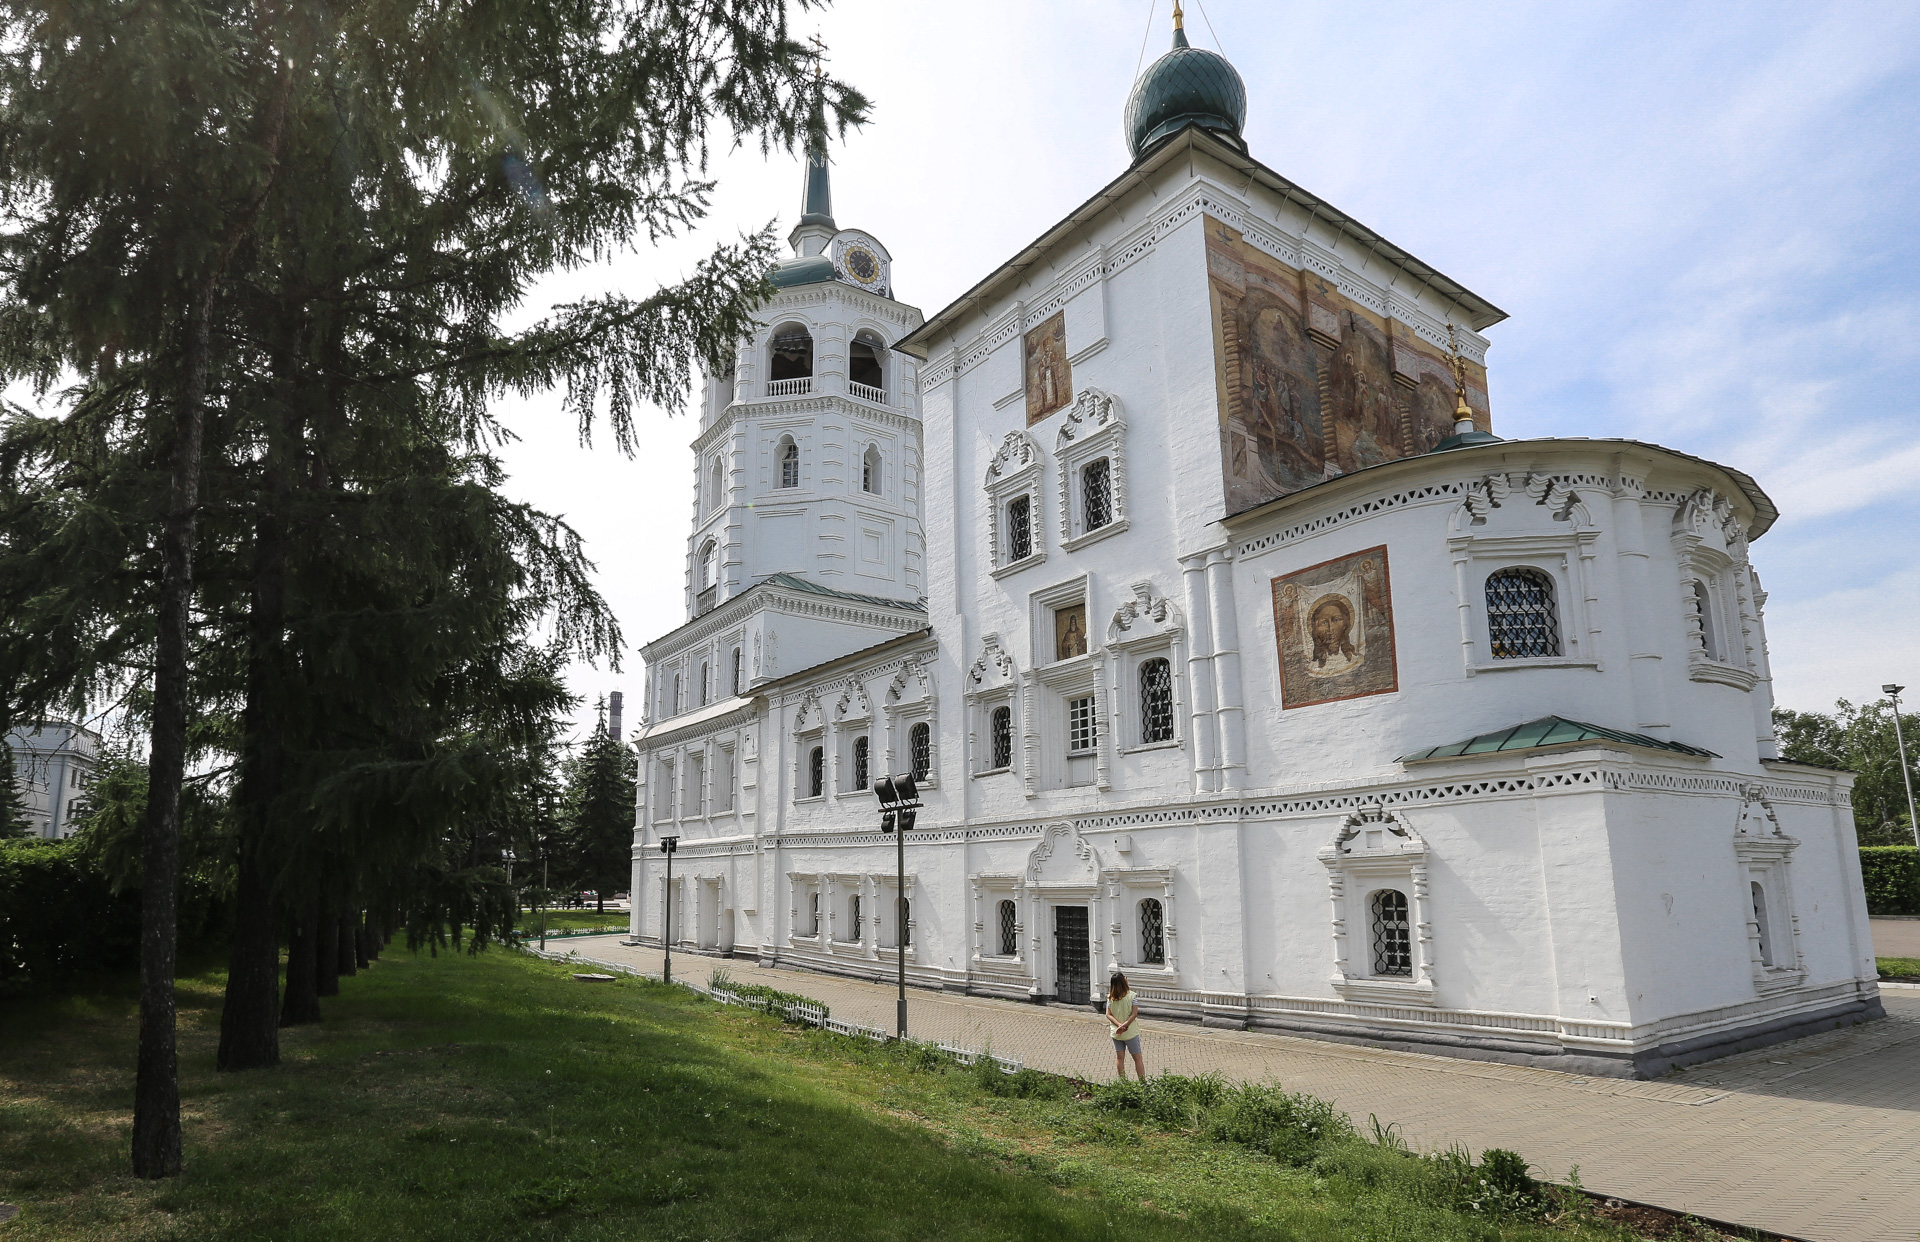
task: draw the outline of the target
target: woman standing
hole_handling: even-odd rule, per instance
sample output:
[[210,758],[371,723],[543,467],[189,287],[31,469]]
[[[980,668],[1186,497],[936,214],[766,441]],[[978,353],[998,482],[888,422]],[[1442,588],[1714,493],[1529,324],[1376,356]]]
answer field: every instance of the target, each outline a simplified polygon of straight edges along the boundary
[[1110,1026],[1116,1059],[1116,1075],[1124,1080],[1127,1053],[1131,1053],[1137,1077],[1144,1082],[1145,1074],[1140,1035],[1135,1028],[1137,1016],[1135,997],[1124,974],[1116,972],[1110,978],[1109,996],[1106,1007],[1106,1018]]

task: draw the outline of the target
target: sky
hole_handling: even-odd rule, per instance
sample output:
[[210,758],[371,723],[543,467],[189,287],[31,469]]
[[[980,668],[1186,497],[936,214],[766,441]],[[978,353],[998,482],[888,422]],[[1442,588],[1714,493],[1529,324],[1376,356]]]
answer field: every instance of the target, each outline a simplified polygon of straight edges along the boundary
[[[1807,710],[1876,697],[1883,682],[1920,683],[1920,426],[1920,160],[1920,5],[1867,3],[1341,3],[1216,0],[1186,6],[1189,37],[1233,61],[1249,89],[1246,138],[1255,157],[1510,312],[1488,335],[1493,430],[1505,436],[1627,436],[1733,465],[1758,479],[1783,516],[1751,549],[1763,583],[1777,703]],[[872,122],[832,150],[835,220],[876,235],[892,254],[896,296],[933,314],[1126,168],[1121,112],[1137,69],[1169,46],[1169,0],[847,0],[798,24],[827,43],[833,71],[873,98]],[[635,649],[685,620],[681,581],[693,499],[692,417],[648,412],[632,459],[603,438],[583,448],[556,395],[503,406],[509,491],[579,529],[629,644],[622,668],[572,669],[584,725],[599,695],[625,689],[636,721],[644,675]],[[735,149],[718,133],[713,211],[691,234],[543,285],[528,310],[605,288],[639,294],[681,277],[713,246],[776,220],[783,237],[798,215],[802,166],[793,156]]]

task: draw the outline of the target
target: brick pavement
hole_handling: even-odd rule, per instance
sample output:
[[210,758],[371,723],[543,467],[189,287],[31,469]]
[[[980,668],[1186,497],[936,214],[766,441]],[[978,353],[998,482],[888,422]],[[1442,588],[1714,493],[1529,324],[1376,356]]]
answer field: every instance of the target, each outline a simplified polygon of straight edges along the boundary
[[[1265,1033],[1212,1031],[1178,1023],[1142,1020],[1149,1072],[1220,1072],[1237,1079],[1273,1080],[1332,1101],[1364,1124],[1370,1114],[1394,1123],[1415,1147],[1512,1147],[1545,1175],[1561,1179],[1573,1164],[1588,1188],[1687,1212],[1826,1242],[1914,1242],[1920,1235],[1920,988],[1885,990],[1888,1019],[1729,1057],[1647,1082],[1581,1077],[1556,1071],[1350,1046]],[[920,1037],[992,1049],[1040,1069],[1095,1078],[1112,1072],[1103,1021],[1092,1011],[910,990],[910,1031]],[[888,985],[682,954],[674,963],[679,977],[704,984],[713,969],[822,1000],[837,1018],[893,1029],[896,991]],[[552,948],[658,975],[662,953],[607,937],[564,941]]]

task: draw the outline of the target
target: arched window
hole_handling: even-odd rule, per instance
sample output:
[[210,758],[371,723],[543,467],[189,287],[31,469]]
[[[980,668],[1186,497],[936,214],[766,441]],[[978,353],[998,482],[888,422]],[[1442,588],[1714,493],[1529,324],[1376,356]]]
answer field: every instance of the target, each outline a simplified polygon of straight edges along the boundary
[[800,484],[800,458],[797,443],[789,436],[784,436],[779,443],[776,454],[779,465],[779,488],[797,488]]
[[703,546],[700,553],[699,576],[699,587],[703,591],[714,586],[717,580],[718,570],[718,541],[710,539]]
[[861,938],[861,899],[859,895],[853,895],[850,899],[849,907],[850,925],[850,931],[846,939],[857,941]]
[[870,444],[864,455],[862,466],[862,488],[864,492],[876,495],[880,494],[882,489],[882,458],[877,445]]
[[1139,668],[1139,695],[1141,742],[1147,744],[1169,741],[1174,738],[1174,723],[1171,666],[1168,658],[1156,657],[1142,662]]
[[808,797],[820,797],[824,795],[825,777],[824,747],[814,746],[809,753]]
[[1018,951],[1016,903],[1011,899],[998,902],[998,927],[999,953],[1004,956],[1016,956]]
[[1164,964],[1165,958],[1164,939],[1164,913],[1161,901],[1154,898],[1144,898],[1139,903],[1140,961],[1145,964]]
[[1696,579],[1691,584],[1705,655],[1710,659],[1718,660],[1723,659],[1717,628],[1714,623],[1713,608],[1710,593],[1704,583]]
[[991,769],[1010,768],[1012,751],[1011,710],[1009,706],[1000,706],[993,709],[990,716],[990,749]]
[[716,455],[711,464],[708,482],[708,490],[705,507],[705,511],[710,514],[720,506],[723,483],[723,464],[721,458]]
[[732,695],[737,696],[741,693],[743,686],[743,648],[737,647],[732,650],[732,662],[731,691]]
[[869,778],[870,740],[864,735],[854,739],[852,746],[852,774],[853,788],[857,790],[868,789]]
[[1083,531],[1089,532],[1106,527],[1113,519],[1110,458],[1102,457],[1086,464],[1081,471],[1081,495],[1083,511]]
[[1552,579],[1538,569],[1513,567],[1499,570],[1487,577],[1485,589],[1490,651],[1493,659],[1514,659],[1560,656],[1561,648]]
[[1019,495],[1010,500],[1006,505],[1007,522],[1006,526],[1007,556],[1009,563],[1020,562],[1033,554],[1031,501],[1028,495]]
[[916,781],[924,781],[931,772],[931,735],[930,724],[926,722],[918,722],[911,726],[909,733],[909,750],[911,771]]
[[1763,966],[1772,967],[1775,963],[1764,889],[1760,882],[1754,881],[1750,886],[1754,922],[1757,932],[1761,958]]
[[774,382],[811,378],[813,374],[813,342],[810,334],[804,326],[798,323],[788,323],[776,329],[770,340],[769,379]]
[[1412,972],[1411,940],[1407,898],[1400,890],[1387,889],[1376,891],[1371,898],[1373,962],[1374,974],[1386,976],[1410,976]]
[[[848,378],[851,383],[882,393],[885,386],[881,351],[883,347],[867,332],[863,331],[850,343],[848,361]],[[856,395],[869,396],[873,394],[859,393],[856,389]]]

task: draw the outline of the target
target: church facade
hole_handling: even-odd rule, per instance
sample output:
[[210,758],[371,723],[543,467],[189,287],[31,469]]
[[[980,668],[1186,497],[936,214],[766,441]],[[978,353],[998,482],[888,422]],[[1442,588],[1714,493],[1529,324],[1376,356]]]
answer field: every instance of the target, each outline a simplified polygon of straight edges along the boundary
[[[804,212],[757,333],[704,389],[682,627],[647,646],[631,934],[642,941],[845,974],[890,978],[902,937],[912,984],[1052,1003],[1097,1002],[1111,970],[1125,971],[1150,1015],[1637,1077],[1881,1013],[1845,775],[1779,761],[1773,742],[1762,589],[1748,552],[1778,515],[1759,485],[1738,471],[1649,443],[1579,438],[1504,440],[1491,433],[1484,334],[1501,310],[1250,157],[1241,138],[1246,92],[1230,64],[1176,39],[1136,85],[1126,115],[1134,162],[1120,177],[930,320],[892,298],[891,256],[875,237],[834,223],[824,154],[810,159]],[[907,843],[904,895],[870,787],[883,773],[916,774],[926,804]],[[670,920],[661,838],[676,837]]]

